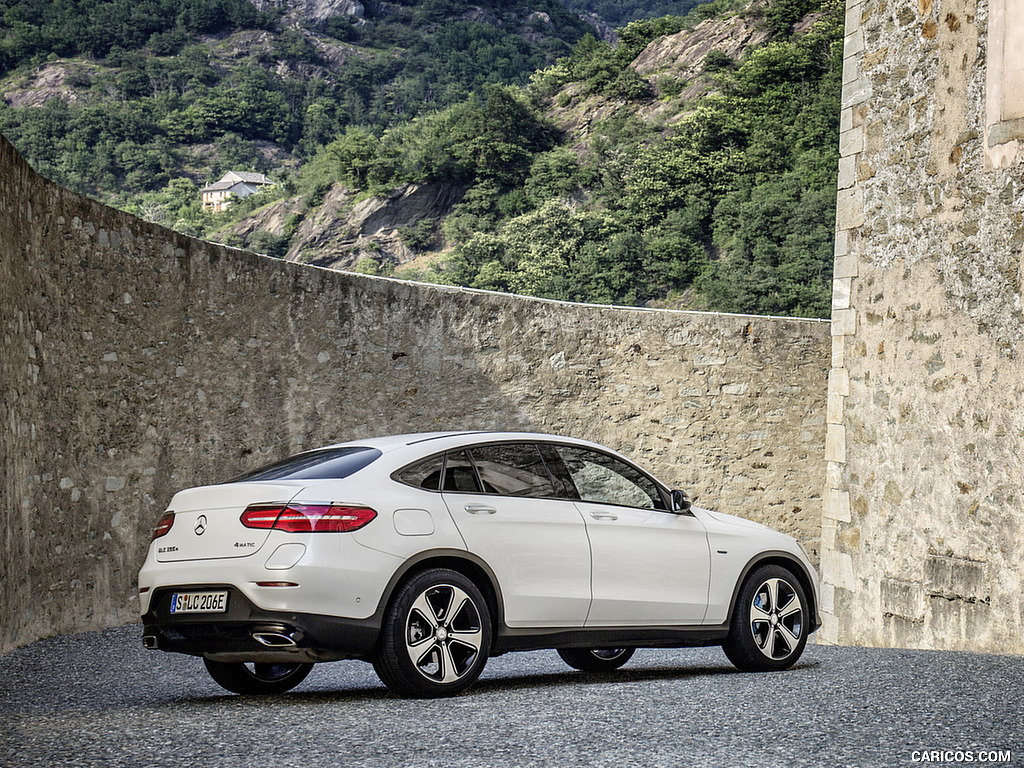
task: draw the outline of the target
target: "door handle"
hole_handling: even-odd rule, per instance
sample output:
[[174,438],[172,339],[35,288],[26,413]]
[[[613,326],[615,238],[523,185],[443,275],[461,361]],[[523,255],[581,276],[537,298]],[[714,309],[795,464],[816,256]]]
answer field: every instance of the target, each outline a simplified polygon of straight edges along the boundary
[[464,507],[466,512],[475,515],[491,515],[496,513],[496,509],[487,505],[477,504],[468,504]]
[[599,512],[593,511],[589,513],[591,517],[596,520],[608,520],[613,521],[618,519],[616,515],[612,513],[608,512]]

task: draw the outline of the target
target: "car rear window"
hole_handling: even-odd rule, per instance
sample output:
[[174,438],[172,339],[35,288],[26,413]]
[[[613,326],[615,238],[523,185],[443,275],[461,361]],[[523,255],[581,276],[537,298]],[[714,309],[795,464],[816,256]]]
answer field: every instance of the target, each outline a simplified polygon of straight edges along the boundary
[[383,454],[373,447],[348,447],[322,449],[301,453],[226,481],[225,484],[243,482],[279,480],[343,479],[367,466]]

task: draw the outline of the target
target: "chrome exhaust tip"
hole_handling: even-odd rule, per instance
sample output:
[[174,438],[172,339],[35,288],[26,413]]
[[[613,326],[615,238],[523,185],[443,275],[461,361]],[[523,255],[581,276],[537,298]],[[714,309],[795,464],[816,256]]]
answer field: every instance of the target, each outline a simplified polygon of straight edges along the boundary
[[152,650],[159,649],[159,644],[158,637],[154,635],[144,635],[142,639],[142,643],[144,648]]
[[276,627],[272,628],[263,628],[255,630],[251,633],[253,639],[265,646],[275,648],[296,647],[297,643],[285,627]]

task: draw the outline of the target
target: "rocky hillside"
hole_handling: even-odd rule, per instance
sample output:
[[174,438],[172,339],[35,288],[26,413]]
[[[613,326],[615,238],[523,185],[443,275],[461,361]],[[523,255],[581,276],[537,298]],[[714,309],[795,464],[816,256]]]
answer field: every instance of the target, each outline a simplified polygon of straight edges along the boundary
[[[702,99],[721,87],[723,69],[731,69],[751,51],[773,39],[761,2],[736,11],[729,11],[700,20],[695,18],[685,28],[670,34],[656,35],[631,56],[625,68],[635,80],[636,94],[624,94],[613,89],[596,89],[585,81],[565,78],[564,63],[534,76],[528,96],[538,105],[544,119],[560,129],[561,141],[578,159],[593,157],[592,141],[606,142],[609,122],[633,121],[632,131],[649,141],[673,134],[685,117],[701,107]],[[310,205],[301,194],[275,202],[232,225],[222,236],[235,243],[260,244],[261,230],[278,238],[277,253],[291,259],[343,269],[357,268],[388,272],[413,262],[421,265],[431,263],[431,256],[443,256],[456,244],[445,233],[444,222],[469,186],[440,181],[426,184],[408,183],[369,198],[343,183],[336,183],[318,204]],[[819,10],[799,18],[789,34],[803,36],[823,16]]]
[[586,36],[569,56],[535,73],[523,90],[498,89],[379,135],[350,132],[332,142],[303,167],[289,196],[259,208],[222,230],[220,237],[286,258],[340,268],[572,300],[698,307],[735,312],[821,316],[828,315],[836,175],[843,7],[837,0],[784,8],[760,2],[741,7],[719,0],[686,17],[636,23],[621,29],[617,46]]
[[335,184],[322,198],[318,205],[310,206],[301,195],[280,199],[266,205],[213,235],[214,239],[272,253],[288,260],[344,270],[363,268],[378,273],[383,265],[400,266],[412,261],[418,257],[416,233],[427,231],[428,242],[422,245],[428,249],[434,244],[434,225],[450,213],[465,190],[459,186],[442,184],[405,184],[381,195],[361,198],[341,184]]
[[[187,180],[198,187],[231,169],[264,171],[281,179],[351,124],[379,131],[422,113],[457,103],[489,82],[525,84],[532,72],[569,53],[573,44],[592,27],[566,9],[560,0],[434,0],[428,4],[409,0],[107,0],[69,5],[49,0],[0,0],[0,95],[0,129],[39,170],[76,190],[139,211],[160,207],[152,200],[136,200],[140,193],[163,191],[172,180]],[[166,224],[182,217],[170,212]]]
[[288,25],[300,24],[304,25],[309,24],[322,29],[332,18],[348,18],[360,23],[365,22],[366,6],[357,0],[249,0],[257,9],[264,12],[283,11],[283,18]]

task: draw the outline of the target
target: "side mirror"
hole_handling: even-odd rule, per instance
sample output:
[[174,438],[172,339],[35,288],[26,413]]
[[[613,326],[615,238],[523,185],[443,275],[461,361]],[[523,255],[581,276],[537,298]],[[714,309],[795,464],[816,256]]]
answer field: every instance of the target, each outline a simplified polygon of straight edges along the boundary
[[682,490],[675,489],[671,491],[672,507],[673,511],[686,513],[690,511],[692,505],[690,500]]

